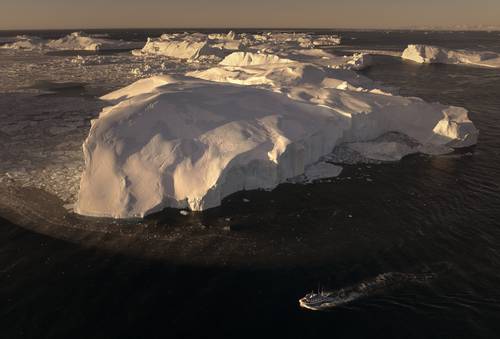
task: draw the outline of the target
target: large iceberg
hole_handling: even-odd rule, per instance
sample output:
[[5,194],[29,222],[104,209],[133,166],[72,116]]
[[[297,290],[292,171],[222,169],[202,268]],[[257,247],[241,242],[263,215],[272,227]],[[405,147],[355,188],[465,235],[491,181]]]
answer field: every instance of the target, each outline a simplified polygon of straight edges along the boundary
[[419,99],[344,90],[308,85],[295,87],[287,95],[260,88],[208,81],[186,77],[159,76],[142,80],[102,98],[116,104],[104,110],[94,122],[84,146],[86,167],[82,177],[76,212],[85,215],[120,218],[141,217],[167,207],[186,208],[202,210],[219,205],[223,198],[239,190],[252,189],[271,189],[280,183],[302,174],[341,143],[369,141],[385,133],[395,131],[408,136],[420,145],[447,145],[455,147],[467,146],[476,143],[477,132],[464,109],[436,104],[429,104]]
[[500,68],[500,54],[494,52],[484,51],[483,52],[463,50],[452,50],[436,46],[420,45],[409,45],[404,51],[402,55],[402,59],[410,60],[419,63],[429,63],[456,64],[494,68]]

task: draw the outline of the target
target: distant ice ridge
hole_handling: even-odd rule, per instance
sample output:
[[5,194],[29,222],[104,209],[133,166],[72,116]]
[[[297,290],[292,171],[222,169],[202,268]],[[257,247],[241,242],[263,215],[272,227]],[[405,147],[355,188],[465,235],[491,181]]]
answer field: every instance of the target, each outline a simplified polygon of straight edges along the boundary
[[235,51],[242,51],[259,52],[271,54],[289,51],[304,48],[326,47],[336,45],[340,43],[340,37],[333,35],[322,35],[318,37],[309,34],[301,33],[283,33],[269,32],[262,34],[236,33],[232,31],[226,34],[179,33],[171,34],[164,34],[158,38],[149,38],[145,46],[140,50],[133,51],[134,55],[138,56],[159,55],[174,58],[189,60],[210,59],[221,59]]
[[455,64],[494,68],[500,68],[500,54],[493,52],[485,51],[481,52],[477,51],[459,50],[451,50],[436,46],[420,45],[409,45],[404,51],[402,55],[402,59],[410,60],[419,63],[430,63]]
[[56,40],[44,40],[37,37],[22,36],[18,36],[14,42],[0,46],[1,48],[8,49],[39,50],[71,50],[94,51],[105,50],[128,49],[132,49],[144,45],[143,43],[133,42],[129,42],[121,40],[117,40],[94,37],[81,32],[74,32],[66,36]]
[[[187,77],[158,76],[142,80],[102,97],[116,105],[104,109],[98,119],[94,120],[88,137],[84,144],[85,169],[82,177],[76,211],[85,215],[120,218],[141,217],[167,207],[202,210],[218,206],[223,198],[237,191],[248,189],[271,189],[286,180],[307,173],[314,179],[325,172],[332,176],[337,175],[341,169],[329,164],[317,165],[319,161],[339,144],[369,142],[388,132],[397,132],[407,136],[416,144],[421,145],[421,151],[442,147],[461,147],[475,144],[478,132],[468,118],[466,109],[429,103],[417,98],[410,98],[330,87],[324,84],[343,82],[338,79],[313,78],[310,82],[297,81],[290,83],[288,71],[284,70],[281,83],[278,76],[269,89],[209,81]],[[385,149],[364,144],[370,153],[375,154]],[[255,67],[253,59],[242,57],[248,68]],[[334,70],[340,78],[346,72],[354,76],[352,71]]]

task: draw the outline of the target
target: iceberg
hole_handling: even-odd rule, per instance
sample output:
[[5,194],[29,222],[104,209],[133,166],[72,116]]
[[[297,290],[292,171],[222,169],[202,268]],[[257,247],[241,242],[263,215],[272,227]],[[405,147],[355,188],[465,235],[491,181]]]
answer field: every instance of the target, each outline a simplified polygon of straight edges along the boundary
[[341,43],[341,39],[339,36],[335,35],[323,35],[313,40],[313,45],[318,46],[333,46],[340,45]]
[[222,58],[233,51],[239,50],[242,46],[241,40],[236,39],[235,32],[231,32],[226,35],[218,34],[213,34],[207,35],[199,33],[168,34],[164,34],[158,38],[148,38],[146,45],[141,50],[137,50],[132,53],[137,56],[141,56],[156,55],[180,59],[195,60],[203,57]]
[[44,45],[43,40],[38,37],[22,35],[15,37],[14,41],[10,41],[0,46],[0,48],[6,49],[23,50],[32,51],[39,50],[43,49]]
[[429,64],[434,63],[463,65],[494,68],[500,68],[500,54],[494,52],[484,51],[483,52],[463,50],[452,50],[436,46],[420,45],[408,45],[402,55],[402,59],[410,60],[419,63],[424,63]]
[[267,32],[263,34],[257,34],[250,36],[242,36],[247,46],[248,45],[255,51],[259,51],[269,53],[274,53],[286,51],[290,51],[302,48],[329,47],[340,45],[341,39],[338,35],[324,35],[314,36],[311,34],[305,33],[271,32]]
[[133,42],[129,42],[121,40],[117,40],[93,37],[82,32],[74,32],[66,36],[56,40],[51,40],[46,43],[45,47],[54,50],[71,50],[94,51],[106,50],[129,49],[136,48],[143,45],[143,43]]
[[177,41],[158,39],[154,39],[148,38],[146,45],[139,51],[134,51],[134,55],[140,56],[141,55],[159,55],[172,58],[185,59],[196,59],[202,56],[215,55],[220,55],[222,51],[221,49],[214,49],[209,46],[206,41]]
[[38,37],[24,36],[18,36],[14,42],[2,45],[1,48],[8,49],[31,50],[64,50],[87,51],[113,50],[122,49],[134,49],[145,44],[138,42],[129,42],[121,40],[118,40],[99,38],[80,32],[74,32],[57,40],[44,40]]
[[477,131],[468,117],[465,109],[437,104],[429,104],[420,99],[328,88],[310,84],[293,86],[289,93],[278,93],[268,89],[202,80],[190,77],[157,76],[142,80],[101,98],[115,105],[103,110],[98,119],[92,121],[91,130],[84,144],[85,169],[82,176],[78,201],[75,207],[77,213],[93,216],[120,218],[142,217],[167,207],[182,208],[197,211],[219,206],[223,198],[237,191],[253,189],[272,189],[281,183],[305,173],[316,179],[323,171],[335,176],[340,169],[324,164],[316,165],[338,145],[348,142],[366,142],[393,131],[406,135],[420,145],[459,147],[469,146],[476,142]]
[[[317,85],[326,80],[323,86],[332,86],[332,82],[342,78],[344,80],[335,82],[338,88],[355,88],[354,84],[362,84],[361,77],[350,70],[359,70],[368,66],[369,58],[363,55],[356,55],[349,57],[326,56],[323,52],[319,53],[313,49],[311,50],[300,50],[286,58],[273,54],[245,52],[234,52],[222,60],[217,66],[204,70],[188,72],[186,75],[206,80],[246,85],[259,85],[266,86],[278,91],[283,91],[285,87],[289,87],[307,83]],[[327,74],[335,73],[335,79],[327,78]],[[370,81],[365,81],[365,85],[371,85]]]
[[129,98],[103,111],[97,120],[93,121],[90,133],[84,144],[86,167],[81,180],[79,198],[75,209],[78,213],[93,216],[121,218],[141,217],[169,206],[194,210],[201,210],[218,206],[223,198],[237,191],[248,189],[271,189],[287,179],[303,174],[305,168],[333,149],[347,127],[349,120],[327,108],[293,100],[284,95],[255,87],[229,85],[189,78],[160,77],[153,80],[136,83],[107,98]]

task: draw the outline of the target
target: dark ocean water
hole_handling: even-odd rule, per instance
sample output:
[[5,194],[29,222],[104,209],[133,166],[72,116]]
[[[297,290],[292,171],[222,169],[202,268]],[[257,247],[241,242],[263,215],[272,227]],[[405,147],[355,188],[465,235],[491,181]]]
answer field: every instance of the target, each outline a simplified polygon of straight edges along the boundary
[[[447,156],[433,157],[413,155],[391,164],[346,166],[341,176],[329,183],[306,185],[282,185],[272,192],[240,192],[226,199],[220,208],[183,217],[176,211],[168,210],[141,221],[124,223],[67,216],[49,198],[34,192],[31,196],[51,218],[27,212],[13,224],[9,213],[4,213],[0,230],[0,335],[5,338],[178,338],[318,338],[499,338],[500,332],[500,70],[440,65],[414,65],[389,57],[377,57],[375,66],[363,72],[370,78],[400,89],[400,94],[466,107],[480,134],[477,146]],[[460,48],[500,50],[500,33],[342,32],[347,49],[401,49],[407,43],[421,42]],[[316,287],[335,289],[352,285],[386,272],[433,272],[437,276],[424,284],[405,283],[395,288],[379,291],[327,312],[313,312],[299,309],[297,300]],[[119,38],[148,33],[142,32],[111,31]]]

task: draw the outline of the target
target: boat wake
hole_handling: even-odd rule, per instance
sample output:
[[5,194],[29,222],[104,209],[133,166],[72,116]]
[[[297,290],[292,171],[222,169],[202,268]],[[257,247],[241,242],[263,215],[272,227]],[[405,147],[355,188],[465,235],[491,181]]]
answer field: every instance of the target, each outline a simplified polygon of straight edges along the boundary
[[299,305],[304,308],[312,310],[324,310],[344,305],[361,298],[371,296],[378,293],[410,284],[425,284],[437,277],[437,273],[412,273],[388,272],[377,275],[376,277],[365,280],[355,285],[331,291],[321,291],[309,293],[299,300]]

